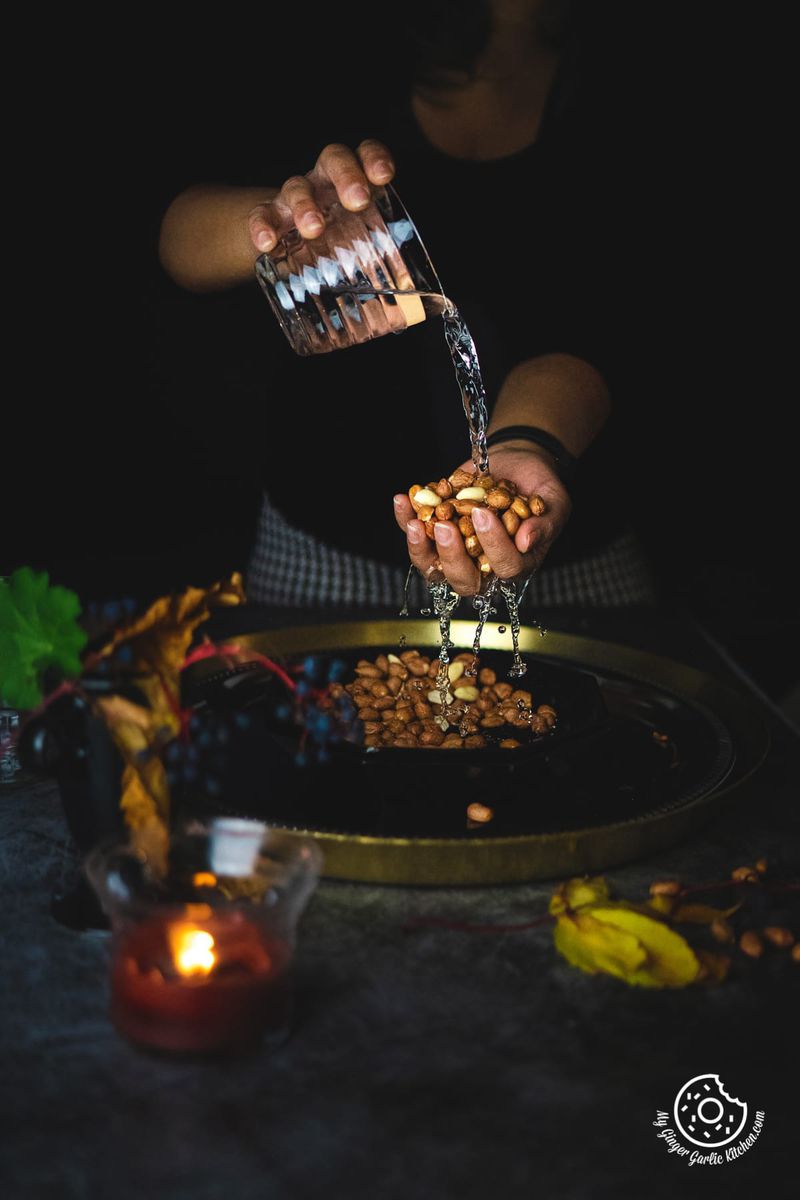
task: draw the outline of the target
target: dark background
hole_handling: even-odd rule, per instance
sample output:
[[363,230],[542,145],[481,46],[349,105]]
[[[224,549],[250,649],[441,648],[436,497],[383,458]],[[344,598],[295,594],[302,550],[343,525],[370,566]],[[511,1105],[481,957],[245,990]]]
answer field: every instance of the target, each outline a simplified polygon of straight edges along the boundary
[[[86,604],[131,596],[143,604],[170,587],[211,582],[230,570],[243,569],[253,530],[269,436],[264,409],[230,410],[225,396],[258,361],[259,335],[272,316],[253,288],[215,297],[188,296],[164,276],[156,257],[157,223],[179,170],[181,131],[202,137],[203,123],[228,118],[235,152],[236,114],[244,104],[263,111],[265,148],[272,124],[292,122],[270,81],[320,52],[318,39],[266,30],[263,39],[210,24],[180,27],[160,21],[66,29],[63,47],[53,29],[39,64],[46,109],[20,163],[18,195],[34,194],[35,228],[10,227],[24,264],[11,327],[20,366],[3,415],[3,517],[0,574],[28,563],[78,591]],[[665,217],[660,246],[670,265],[651,311],[632,335],[631,362],[651,397],[630,462],[630,510],[660,577],[666,608],[697,615],[773,696],[785,693],[798,676],[797,504],[795,483],[794,372],[780,282],[787,241],[786,167],[779,91],[771,61],[781,39],[774,27],[754,27],[746,14],[719,17],[677,6],[651,12],[650,25],[625,25],[626,5],[609,5],[631,37],[623,52],[652,75],[654,161],[662,163]],[[352,71],[356,83],[368,94],[370,70]]]

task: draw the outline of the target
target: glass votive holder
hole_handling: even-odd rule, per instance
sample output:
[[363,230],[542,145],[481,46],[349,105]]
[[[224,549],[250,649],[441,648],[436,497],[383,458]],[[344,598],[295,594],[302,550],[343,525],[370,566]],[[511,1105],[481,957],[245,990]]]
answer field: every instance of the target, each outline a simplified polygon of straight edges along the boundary
[[185,823],[171,834],[167,874],[154,872],[146,858],[127,843],[105,843],[94,848],[85,859],[84,868],[111,926],[110,1015],[117,1032],[137,1046],[174,1054],[214,1054],[245,1051],[284,1041],[290,1035],[293,1003],[293,964],[299,918],[319,879],[323,856],[314,840],[247,819],[223,817]]

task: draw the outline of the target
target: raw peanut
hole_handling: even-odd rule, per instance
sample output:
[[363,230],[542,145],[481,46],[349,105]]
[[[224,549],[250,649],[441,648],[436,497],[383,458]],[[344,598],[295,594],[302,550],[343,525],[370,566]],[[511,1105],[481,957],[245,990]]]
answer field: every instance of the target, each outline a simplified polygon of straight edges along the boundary
[[410,706],[408,707],[400,708],[396,709],[397,719],[407,726],[413,722],[415,715],[413,710]]
[[396,712],[394,708],[385,708],[379,711],[380,719],[386,724],[396,719]]
[[387,687],[390,694],[396,696],[400,693],[403,685],[403,680],[397,676],[392,675],[387,681]]
[[389,659],[386,654],[380,653],[375,660],[375,664],[384,674],[388,673]]
[[370,664],[362,666],[356,666],[356,674],[362,678],[375,680],[381,678],[381,671],[373,665]]
[[436,519],[442,521],[447,521],[451,520],[455,512],[453,505],[450,501],[444,501],[436,506],[435,513]]
[[477,823],[486,823],[490,821],[494,814],[491,808],[479,802],[473,802],[468,805],[466,812],[469,819]]
[[483,554],[483,549],[477,536],[473,534],[473,535],[466,537],[464,544],[467,552],[470,557],[476,558]]
[[436,518],[432,517],[430,519],[424,522],[425,531],[427,536],[430,540],[435,541],[435,534],[434,529],[436,522]]
[[738,882],[759,883],[759,876],[756,870],[748,866],[742,866],[737,868],[732,872],[731,877],[733,881]]
[[496,484],[494,478],[489,473],[480,475],[474,480],[474,486],[478,487],[487,492],[495,488]]
[[416,496],[422,490],[421,485],[416,484],[411,486],[408,492],[408,496],[416,512],[417,507]]
[[517,740],[512,738],[503,739],[500,743],[500,747],[503,748],[510,749],[519,748],[522,744]]
[[792,946],[795,940],[793,934],[788,928],[776,926],[770,926],[764,928],[762,932],[764,937],[771,943],[777,947],[782,948],[788,948]]
[[556,710],[551,706],[547,704],[542,704],[537,707],[537,714],[544,717],[551,717],[555,719],[557,715]]
[[421,658],[417,658],[409,661],[407,667],[411,675],[418,677],[426,676],[428,672],[428,661]]
[[650,884],[649,893],[654,896],[658,895],[675,896],[683,890],[683,886],[678,879],[664,879],[655,881]]
[[430,488],[423,488],[416,492],[413,503],[418,506],[423,506],[430,507],[432,511],[439,504],[441,499],[437,493]]
[[490,668],[481,668],[479,675],[479,682],[484,685],[490,686],[495,684],[497,680],[496,672]]
[[513,538],[521,525],[521,519],[513,509],[509,507],[502,515],[501,519],[507,533]]
[[457,660],[449,663],[447,670],[449,680],[451,684],[462,677],[465,670],[465,665],[463,661]]
[[398,656],[390,652],[387,656],[388,662],[391,664],[398,664],[402,661]]
[[731,944],[734,940],[734,934],[733,929],[727,919],[721,917],[717,917],[710,923],[710,932],[716,941],[725,944]]
[[739,941],[739,948],[747,955],[753,958],[757,958],[761,957],[764,951],[764,945],[762,939],[756,931],[752,930],[747,930],[741,934]]
[[456,489],[471,485],[474,475],[463,469],[459,468],[450,475],[448,482]]
[[476,734],[469,734],[464,740],[465,749],[476,749],[485,747],[487,743],[486,739],[483,735],[475,733]]
[[481,574],[487,575],[492,573],[493,569],[489,560],[485,554],[481,554],[477,560],[479,568]]
[[454,495],[454,489],[452,484],[448,479],[443,477],[438,482],[433,489],[443,500],[448,500]]
[[479,506],[477,501],[464,499],[460,501],[457,497],[453,502],[454,510],[461,516],[469,515],[476,506]]
[[374,698],[368,694],[360,692],[353,692],[352,697],[355,706],[360,710],[366,707],[372,708],[374,704]]
[[551,728],[543,718],[535,714],[531,719],[530,726],[533,733],[543,735]]
[[494,693],[498,699],[502,700],[509,699],[512,695],[514,690],[511,684],[502,681],[496,683],[494,686]]
[[426,701],[419,700],[415,703],[414,708],[415,714],[422,720],[432,717],[433,711],[431,704]]
[[365,735],[374,734],[380,732],[383,727],[381,722],[377,721],[364,721],[364,731]]
[[421,504],[417,510],[417,516],[420,521],[427,522],[433,516],[436,505]]
[[459,517],[458,524],[459,530],[464,538],[470,537],[475,535],[475,529],[471,517],[467,514]]
[[511,503],[511,510],[524,520],[531,516],[531,510],[526,500],[519,496],[516,496]]
[[474,686],[466,685],[467,686],[455,687],[455,697],[460,700],[471,702],[477,700],[479,695],[478,689]]
[[417,736],[418,736],[423,732],[425,727],[422,721],[418,720],[415,720],[407,725],[407,730]]
[[407,664],[411,660],[421,657],[420,651],[417,649],[403,651],[400,657],[401,661]]
[[499,713],[489,712],[481,719],[481,726],[484,728],[498,728],[506,723],[503,718]]
[[445,734],[439,727],[426,728],[419,736],[420,745],[437,747],[441,746],[445,738]]
[[437,486],[438,487],[437,481],[430,481],[425,485],[425,489],[433,492],[438,496]]
[[393,744],[397,747],[415,748],[418,744],[415,736],[407,731],[397,736]]
[[[427,695],[427,699],[430,704],[436,705],[441,707],[442,701],[440,694],[438,690],[432,690]],[[449,705],[453,703],[454,697],[452,693],[448,690],[445,694],[445,703]]]
[[472,665],[476,663],[474,653],[470,651],[463,651],[456,654],[454,661],[461,661],[467,664]]
[[522,704],[526,707],[530,708],[532,704],[532,696],[530,692],[522,689],[518,689],[512,692],[511,699],[518,705]]
[[494,702],[490,699],[486,697],[480,697],[476,702],[476,707],[484,713],[493,710],[494,706]]
[[434,718],[434,722],[437,727],[445,731],[449,728],[450,724],[446,717],[442,716],[438,716]]
[[487,493],[486,500],[488,506],[497,511],[503,511],[509,508],[512,501],[512,497],[505,489],[499,488],[494,488]]
[[514,727],[521,728],[528,728],[530,724],[530,719],[518,710],[516,715],[510,722]]
[[388,672],[389,678],[396,677],[400,678],[402,680],[408,677],[408,671],[406,665],[398,661],[392,661],[389,665]]
[[449,733],[445,735],[444,741],[441,744],[444,749],[458,748],[459,749],[463,748],[463,742],[459,733]]
[[534,492],[528,499],[528,503],[532,516],[541,516],[546,510],[546,506],[542,497]]
[[359,709],[359,718],[363,721],[378,721],[382,714],[374,707],[366,706]]
[[372,695],[376,697],[385,696],[389,695],[389,690],[387,684],[382,680],[376,680],[370,684],[369,690]]
[[382,712],[394,708],[396,703],[396,697],[390,693],[384,696],[375,698],[372,705],[377,711]]
[[364,737],[363,745],[368,748],[376,747],[380,745],[381,739],[379,735],[374,734],[370,734]]
[[482,503],[486,497],[484,489],[480,487],[474,487],[470,486],[460,489],[456,494],[456,500],[471,500]]

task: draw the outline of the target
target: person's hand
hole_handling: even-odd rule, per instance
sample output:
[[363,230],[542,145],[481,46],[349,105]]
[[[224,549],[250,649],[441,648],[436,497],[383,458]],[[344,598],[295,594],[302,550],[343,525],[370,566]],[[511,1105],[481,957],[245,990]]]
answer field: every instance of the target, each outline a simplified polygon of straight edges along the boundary
[[[568,493],[555,471],[551,457],[539,448],[515,449],[499,447],[491,452],[490,471],[495,479],[510,479],[524,497],[536,493],[542,497],[546,507],[543,514],[523,520],[513,539],[507,533],[499,516],[490,510],[474,509],[471,514],[476,533],[495,575],[502,581],[522,581],[541,566],[550,548],[563,529],[571,513],[571,503]],[[444,576],[457,594],[469,596],[480,593],[483,578],[474,559],[468,555],[456,523],[451,521],[437,521],[434,528],[436,543],[429,539],[406,494],[394,496],[394,509],[397,522],[406,535],[410,559],[425,579],[434,581]],[[474,464],[469,460],[461,466],[466,471],[474,471]]]
[[306,240],[319,237],[325,226],[324,207],[336,199],[349,211],[357,213],[365,209],[371,201],[370,185],[381,186],[391,181],[395,173],[394,157],[384,144],[376,140],[368,139],[361,142],[355,151],[342,144],[334,143],[327,145],[320,154],[314,167],[305,175],[296,175],[285,181],[277,195],[270,201],[257,205],[249,214],[250,237],[257,250],[267,252],[273,249],[282,234],[293,225]]

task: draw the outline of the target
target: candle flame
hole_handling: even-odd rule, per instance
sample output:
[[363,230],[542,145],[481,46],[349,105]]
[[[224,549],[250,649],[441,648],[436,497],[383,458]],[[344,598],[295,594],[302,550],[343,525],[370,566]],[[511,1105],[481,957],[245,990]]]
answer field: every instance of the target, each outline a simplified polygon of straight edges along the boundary
[[174,964],[181,975],[208,975],[216,963],[216,955],[213,950],[214,942],[213,936],[205,930],[178,925],[169,931],[169,938]]

